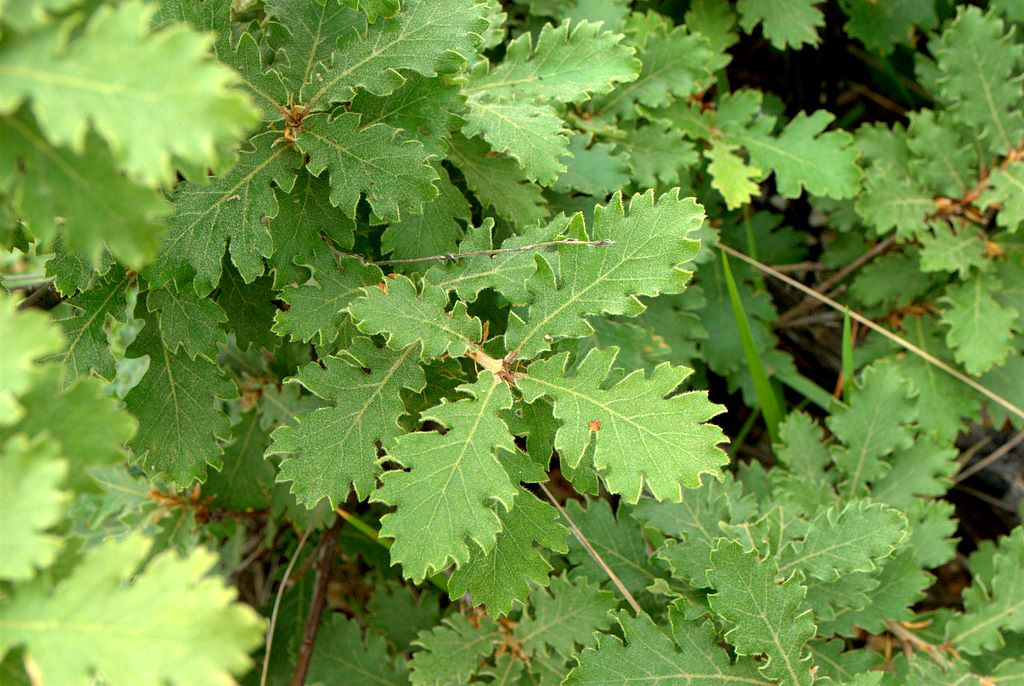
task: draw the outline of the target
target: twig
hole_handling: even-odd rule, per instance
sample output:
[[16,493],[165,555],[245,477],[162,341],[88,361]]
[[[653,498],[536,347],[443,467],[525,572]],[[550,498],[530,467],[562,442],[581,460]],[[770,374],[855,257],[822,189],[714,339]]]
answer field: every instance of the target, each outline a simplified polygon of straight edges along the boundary
[[592,558],[610,579],[623,596],[635,613],[639,614],[642,610],[638,603],[619,578],[611,569],[593,547],[568,514],[543,483],[537,485],[568,524],[571,531],[575,537],[581,544]]
[[[1005,169],[1011,163],[1024,159],[1024,145],[1010,151],[1002,161],[986,169],[982,170],[977,181],[973,187],[965,191],[960,198],[935,198],[937,210],[927,216],[932,220],[943,218],[950,220],[954,217],[965,219],[983,228],[986,220],[973,204],[989,185],[989,178],[995,169]],[[825,281],[812,287],[819,293],[828,293],[830,288],[863,265],[891,247],[895,242],[895,236],[891,236],[875,245],[872,249]],[[783,324],[815,306],[813,302],[806,299],[782,314],[777,320],[778,324]]]
[[[850,309],[849,317],[894,342],[925,361],[950,375],[1015,415],[1024,419],[1024,410],[1003,397],[990,390],[907,340]],[[840,312],[844,312],[848,309],[828,297],[817,292],[811,288],[726,245],[719,243],[718,247],[725,252],[780,280]]]
[[197,488],[188,494],[181,494],[173,491],[165,492],[158,489],[151,489],[147,496],[160,507],[168,510],[176,508],[186,510],[191,509],[196,520],[202,523],[216,522],[228,519],[233,519],[239,521],[263,519],[269,514],[269,509],[259,509],[243,511],[220,507],[208,507],[213,498],[200,499],[201,492]]
[[879,255],[887,251],[895,242],[895,236],[892,236],[880,242],[874,246],[864,254],[836,273],[824,281],[814,289],[820,292],[824,291],[826,292],[849,275],[860,268]]
[[[882,107],[900,116],[906,116],[907,112],[907,108],[877,92],[871,90],[860,84],[854,83],[849,86],[849,92],[866,97]],[[840,97],[840,101],[847,99]]]
[[820,262],[807,261],[795,263],[771,265],[773,268],[782,273],[790,273],[808,271],[821,271],[827,268]]
[[991,436],[984,436],[979,440],[967,449],[961,452],[957,459],[957,470],[958,472],[964,468],[979,451],[988,445],[992,441]]
[[[881,71],[886,71],[886,65],[876,56],[862,49],[852,42],[847,45],[847,51],[851,54],[875,68]],[[902,85],[922,98],[930,102],[932,101],[933,96],[916,81],[898,72],[891,72]]]
[[[863,255],[827,279],[814,286],[813,290],[819,293],[826,293],[834,286],[851,274],[879,255],[887,251],[895,242],[895,237],[891,236],[875,245]],[[816,306],[814,300],[810,298],[805,299],[779,316],[775,325],[782,325]]]
[[290,576],[296,562],[309,536],[313,530],[311,526],[301,537],[295,552],[286,569],[275,599],[268,628],[260,680],[260,686],[266,686],[274,634],[280,606]]
[[901,643],[906,653],[909,657],[915,648],[925,653],[935,662],[945,668],[949,668],[949,662],[941,652],[950,651],[949,646],[937,645],[930,643],[919,637],[901,623],[889,620],[884,621],[886,627]]
[[48,281],[38,287],[18,303],[17,310],[23,310],[34,307],[38,309],[46,310],[50,310],[60,303],[62,298],[53,285],[52,281]]
[[292,686],[304,686],[310,664],[317,635],[327,600],[327,592],[333,560],[336,551],[337,535],[343,520],[339,517],[323,533],[315,555],[315,564],[317,572],[314,590],[300,646],[292,681]]
[[980,199],[983,193],[990,185],[990,178],[994,171],[1006,169],[1011,163],[1015,163],[1024,158],[1024,144],[1010,150],[1001,161],[981,170],[974,185],[963,192],[959,198],[952,197],[939,197],[935,199],[936,210],[927,216],[927,220],[944,219],[949,221],[955,218],[968,221],[977,226],[986,242],[989,242],[985,228],[987,220],[983,212],[976,207],[974,203]]
[[426,257],[399,259],[382,260],[370,262],[370,264],[380,266],[429,262],[436,261],[440,262],[451,261],[456,261],[463,258],[474,257],[493,257],[498,255],[519,253],[557,246],[574,246],[605,247],[613,245],[615,241],[609,240],[583,241],[575,239],[566,239],[543,242],[514,248],[503,248],[472,251],[460,253],[448,253]]
[[1021,431],[1004,444],[982,459],[959,472],[954,478],[954,483],[958,484],[983,469],[1002,458],[1019,445],[1024,442],[1024,431]]
[[261,545],[257,544],[252,551],[231,573],[231,578],[235,579],[257,559],[265,553],[266,549]]
[[985,493],[969,487],[961,483],[954,483],[953,488],[973,497],[991,506],[1002,510],[1014,515],[1019,515],[1018,509],[1010,506],[1000,500]]
[[804,328],[810,325],[823,325],[840,326],[842,323],[842,315],[832,311],[823,311],[825,312],[813,313],[790,320],[780,325],[775,325],[781,329],[799,329]]

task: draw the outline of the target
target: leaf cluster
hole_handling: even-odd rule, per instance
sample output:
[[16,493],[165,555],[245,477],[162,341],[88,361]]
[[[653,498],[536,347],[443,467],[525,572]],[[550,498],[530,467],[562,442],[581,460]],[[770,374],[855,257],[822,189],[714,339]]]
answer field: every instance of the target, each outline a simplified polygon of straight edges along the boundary
[[[960,468],[955,441],[968,422],[1021,426],[1011,407],[1024,405],[1023,80],[1023,15],[1013,2],[953,6],[933,0],[750,0],[673,3],[578,0],[500,3],[495,0],[133,0],[124,3],[8,0],[0,8],[0,266],[44,272],[28,300],[17,299],[22,277],[4,274],[0,310],[0,681],[15,683],[227,684],[231,683],[544,684],[670,683],[833,684],[1016,683],[1024,672],[1024,540],[1020,527],[968,550],[948,493]],[[802,58],[842,32],[851,54],[866,54],[899,117],[873,118],[830,97],[805,110],[771,92],[771,80],[730,84],[736,55]],[[835,296],[1006,401],[994,404],[923,357],[871,334],[850,352],[807,303],[793,303],[748,262],[728,269],[712,254],[723,245],[792,272]],[[962,598],[935,603],[939,567],[964,574]]]

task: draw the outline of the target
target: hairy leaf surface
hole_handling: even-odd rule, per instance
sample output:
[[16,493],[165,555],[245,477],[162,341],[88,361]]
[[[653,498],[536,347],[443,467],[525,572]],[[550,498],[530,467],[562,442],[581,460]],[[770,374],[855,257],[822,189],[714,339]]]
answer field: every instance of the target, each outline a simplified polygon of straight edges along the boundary
[[[0,554],[4,562],[0,575],[5,581],[24,581],[32,578],[38,569],[44,569],[53,563],[64,544],[63,538],[46,531],[59,523],[70,499],[70,494],[61,488],[69,469],[68,461],[62,458],[59,444],[42,434],[31,440],[24,434],[18,434],[0,445],[0,465],[3,475],[0,485]],[[2,645],[2,629],[0,629],[0,645]]]
[[554,441],[561,458],[575,469],[586,456],[592,456],[593,464],[609,491],[623,495],[628,502],[636,502],[645,486],[658,500],[681,500],[683,487],[698,487],[703,474],[717,475],[719,467],[728,460],[718,445],[726,440],[719,428],[706,422],[720,411],[703,393],[693,392],[668,397],[688,376],[689,370],[662,364],[648,377],[639,369],[609,388],[606,382],[618,352],[616,348],[592,350],[580,363],[573,376],[567,376],[568,353],[532,363],[526,377],[518,381],[528,402],[544,394],[555,400],[555,416],[563,422]]
[[108,249],[125,264],[137,268],[155,255],[163,228],[160,220],[170,212],[170,206],[154,191],[141,186],[122,175],[106,145],[93,133],[86,135],[79,155],[66,148],[55,146],[43,136],[29,115],[24,112],[0,115],[0,188],[10,195],[30,234],[49,244],[58,232],[63,238],[63,247],[83,254],[87,261],[97,263],[103,250]]
[[119,541],[111,539],[86,554],[80,564],[52,590],[41,580],[22,588],[0,608],[0,653],[23,645],[37,675],[51,683],[84,683],[95,675],[110,683],[152,684],[171,683],[194,685],[231,682],[231,673],[241,673],[251,665],[248,652],[261,642],[263,622],[249,606],[235,602],[235,592],[208,571],[217,563],[217,555],[199,548],[184,559],[168,551],[154,558],[136,575],[152,544],[138,535]]
[[641,63],[633,57],[633,50],[620,43],[622,36],[605,30],[599,23],[580,22],[573,25],[566,21],[557,26],[546,24],[537,36],[535,45],[529,31],[510,42],[501,63],[479,74],[474,73],[466,89],[468,93],[478,92],[495,99],[541,98],[562,102],[580,102],[594,95],[609,92],[615,83],[633,81],[639,73]]
[[315,69],[312,77],[302,90],[299,100],[319,109],[326,109],[330,102],[352,100],[357,87],[378,95],[387,95],[404,83],[400,70],[413,71],[425,76],[458,72],[481,41],[480,33],[488,26],[484,16],[485,6],[468,0],[406,0],[397,14],[392,18],[376,22],[364,30],[351,29],[338,40],[331,63]]
[[438,192],[434,184],[439,175],[429,163],[425,148],[417,141],[400,141],[396,130],[380,123],[363,128],[359,114],[345,113],[332,118],[329,114],[314,114],[303,120],[303,131],[298,135],[297,144],[310,157],[306,167],[317,177],[326,169],[330,172],[331,203],[353,218],[360,198],[364,194],[375,214],[383,218],[398,220],[404,211],[420,214],[423,204],[437,196]]
[[[9,113],[28,99],[42,129],[50,140],[83,153],[89,124],[106,140],[124,168],[151,184],[172,180],[174,158],[201,166],[224,166],[217,143],[237,139],[256,118],[246,98],[229,88],[234,79],[233,72],[210,58],[209,39],[178,23],[150,33],[149,24],[155,7],[136,1],[101,8],[92,15],[81,35],[69,41],[69,31],[57,21],[33,33],[20,35],[0,55],[0,111]],[[125,53],[133,57],[127,62],[120,58]],[[118,45],[123,53],[109,48]]]
[[320,252],[308,263],[313,275],[308,281],[293,288],[287,288],[280,292],[280,297],[290,307],[275,313],[273,331],[279,335],[289,335],[291,339],[306,342],[314,339],[321,346],[333,343],[339,335],[339,330],[347,318],[346,310],[351,303],[363,294],[363,288],[382,282],[383,275],[378,267],[366,264],[355,257],[342,255],[336,258],[331,255]]
[[420,647],[412,659],[410,681],[415,686],[443,686],[453,679],[464,682],[479,668],[481,659],[491,654],[495,642],[500,640],[498,626],[493,619],[484,616],[476,625],[464,616],[456,614],[446,619],[430,632],[421,632],[415,644]]
[[321,361],[324,366],[313,363],[303,366],[293,380],[334,405],[297,416],[295,425],[276,429],[268,454],[294,454],[282,462],[278,480],[292,482],[292,491],[300,502],[311,508],[325,497],[334,508],[343,502],[352,487],[360,499],[365,499],[374,489],[380,469],[377,463],[377,445],[390,446],[394,438],[403,433],[397,420],[404,409],[399,393],[404,389],[421,391],[426,381],[418,364],[418,350],[416,345],[400,351],[377,348],[368,339],[361,337],[353,340],[344,357],[329,357]]
[[568,550],[565,541],[570,532],[559,523],[559,513],[550,505],[525,492],[516,495],[511,511],[497,511],[502,528],[489,552],[474,550],[468,562],[453,572],[448,584],[450,597],[458,597],[469,591],[475,605],[484,605],[491,615],[507,614],[513,607],[514,601],[524,605],[531,591],[531,583],[546,587],[551,568],[545,552],[538,547],[564,553]]
[[499,449],[515,453],[515,448],[507,427],[497,414],[512,405],[508,386],[482,371],[476,382],[460,387],[468,398],[442,404],[425,413],[423,417],[448,428],[447,433],[419,432],[400,437],[388,457],[406,469],[388,471],[381,476],[382,485],[372,499],[398,508],[381,519],[381,535],[395,540],[391,548],[392,561],[402,564],[405,575],[417,582],[453,563],[463,566],[470,558],[470,540],[486,552],[492,549],[502,526],[494,507],[510,510],[519,491],[495,453]]
[[624,640],[610,634],[599,634],[598,647],[585,649],[580,656],[579,663],[564,683],[568,685],[601,685],[640,680],[656,683],[677,683],[689,686],[731,683],[768,684],[757,677],[757,671],[752,660],[741,657],[735,664],[731,663],[728,654],[720,647],[713,631],[707,626],[699,626],[673,610],[671,616],[673,623],[672,637],[666,636],[645,612],[633,617],[621,612],[615,617],[622,630]]
[[191,280],[198,296],[208,295],[221,281],[223,250],[230,240],[231,261],[247,283],[264,274],[264,259],[273,253],[273,242],[267,224],[277,215],[279,207],[274,186],[288,192],[293,186],[301,158],[294,149],[286,145],[275,145],[276,133],[266,132],[251,139],[252,150],[243,152],[237,165],[225,175],[203,184],[185,182],[174,197],[175,211],[156,261],[145,273],[156,285],[163,286],[173,279],[179,286]]
[[[703,221],[704,211],[692,198],[682,199],[675,193],[667,193],[656,200],[653,191],[631,198],[627,212],[620,195],[614,196],[608,205],[595,207],[592,240],[612,241],[612,245],[596,247],[561,246],[554,265],[541,256],[537,257],[538,270],[527,285],[532,297],[526,321],[512,314],[505,338],[506,346],[523,358],[531,358],[548,349],[552,341],[566,337],[579,338],[592,334],[593,328],[583,319],[586,315],[609,314],[639,315],[645,308],[637,296],[681,292],[691,276],[684,266],[695,257],[699,244],[694,235]],[[577,217],[567,232],[571,237],[587,240],[581,217]]]
[[207,464],[219,465],[222,449],[218,441],[230,437],[230,420],[219,408],[221,401],[237,397],[236,385],[227,379],[216,365],[200,356],[192,360],[184,353],[173,353],[164,347],[156,318],[151,315],[145,318],[146,324],[128,351],[130,357],[149,356],[149,367],[139,384],[124,397],[127,408],[139,420],[139,428],[130,445],[146,468],[165,475],[172,481],[183,487],[205,479]]
[[0,426],[15,423],[24,413],[18,398],[29,389],[36,372],[34,361],[38,357],[60,351],[65,341],[58,328],[52,325],[45,315],[34,311],[18,312],[18,302],[12,297],[0,295],[0,329],[4,334],[5,343],[0,349]]
[[445,291],[427,282],[418,294],[416,286],[407,276],[395,275],[382,282],[382,288],[367,288],[362,297],[354,301],[349,309],[360,330],[372,334],[385,333],[390,347],[401,349],[417,341],[422,343],[422,356],[427,357],[440,357],[446,353],[454,357],[461,356],[481,339],[482,327],[479,319],[469,316],[465,303],[458,301],[451,312],[444,311],[448,301]]
[[777,572],[772,561],[759,561],[755,553],[744,552],[740,543],[723,541],[711,554],[713,566],[708,575],[708,580],[718,590],[708,598],[712,609],[728,621],[732,627],[724,635],[740,655],[767,654],[768,660],[758,669],[764,676],[796,685],[810,685],[814,680],[804,645],[816,632],[810,613],[799,611],[806,591],[794,575],[780,583],[776,582]]

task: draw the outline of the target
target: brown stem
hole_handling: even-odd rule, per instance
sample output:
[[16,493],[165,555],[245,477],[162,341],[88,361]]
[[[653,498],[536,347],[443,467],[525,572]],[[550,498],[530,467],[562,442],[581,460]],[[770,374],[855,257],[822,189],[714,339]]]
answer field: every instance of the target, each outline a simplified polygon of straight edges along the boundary
[[[906,116],[907,112],[906,108],[893,100],[860,84],[853,83],[849,87],[849,93],[863,96],[871,100],[882,107],[900,116]],[[839,99],[840,104],[851,99],[841,95]]]
[[800,329],[809,326],[837,326],[841,323],[842,315],[832,311],[824,311],[826,312],[813,313],[800,317],[796,319],[792,319],[776,327],[782,329]]
[[57,291],[52,282],[49,281],[37,287],[18,304],[18,310],[22,310],[34,308],[46,311],[53,309],[62,302],[63,298]]
[[895,621],[886,620],[884,623],[889,632],[893,634],[901,643],[908,657],[916,649],[927,654],[934,662],[947,669],[951,665],[942,652],[949,651],[948,647],[932,644],[919,637],[903,624]]
[[1021,431],[1007,442],[982,459],[959,472],[954,478],[954,483],[960,483],[979,471],[987,467],[1005,456],[1024,441],[1024,431]]
[[315,565],[317,572],[316,582],[300,646],[292,681],[292,686],[304,686],[311,660],[318,632],[327,601],[327,591],[333,562],[336,551],[337,536],[343,520],[338,516],[329,528],[324,531],[315,554]]
[[995,498],[983,492],[974,489],[967,486],[962,483],[954,483],[953,488],[985,503],[991,506],[1009,513],[1012,517],[1018,514],[1018,509],[1007,504],[1001,500]]
[[[884,72],[888,72],[892,73],[886,64],[877,56],[859,47],[851,42],[847,47],[848,52],[871,66]],[[933,96],[916,81],[900,73],[895,73],[897,80],[904,86],[920,97],[930,102],[932,101]]]
[[[954,217],[969,221],[979,226],[986,241],[988,240],[984,233],[985,217],[973,204],[989,185],[989,178],[995,169],[1004,169],[1011,163],[1024,158],[1024,144],[1009,152],[1002,161],[980,172],[978,179],[973,187],[966,190],[960,198],[935,198],[937,210],[928,216],[929,220],[943,219],[950,220]],[[818,293],[828,293],[831,287],[845,278],[851,273],[890,248],[895,243],[895,236],[891,236],[876,245],[864,255],[825,281],[812,287]],[[783,324],[818,306],[814,302],[806,298],[779,317],[776,324]]]
[[[879,255],[887,251],[895,243],[895,237],[891,236],[875,245],[867,252],[827,279],[813,286],[813,290],[822,293],[826,293],[834,286],[851,274]],[[782,314],[776,321],[776,326],[781,326],[802,314],[820,305],[815,299],[808,297]]]
[[821,271],[827,268],[819,262],[805,261],[796,263],[771,265],[773,268],[782,273],[791,273],[809,271]]

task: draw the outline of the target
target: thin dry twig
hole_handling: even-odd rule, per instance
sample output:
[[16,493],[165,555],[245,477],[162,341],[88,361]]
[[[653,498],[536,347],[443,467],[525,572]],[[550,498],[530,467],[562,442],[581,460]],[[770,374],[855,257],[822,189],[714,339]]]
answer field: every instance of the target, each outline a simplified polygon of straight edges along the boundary
[[266,686],[274,634],[281,602],[292,571],[305,544],[313,530],[311,526],[301,537],[295,552],[286,569],[278,590],[273,607],[268,627],[265,648],[265,653],[262,666],[260,681],[260,686]]
[[810,271],[822,271],[826,269],[825,265],[819,262],[807,261],[785,264],[780,264],[770,265],[775,269],[783,273],[790,273]]
[[790,320],[781,325],[777,325],[777,328],[792,329],[800,329],[809,326],[829,326],[838,327],[842,325],[842,315],[833,311],[826,310],[822,312],[813,313]]
[[258,539],[254,539],[258,543],[246,558],[231,572],[230,577],[233,580],[238,578],[245,569],[246,569],[257,559],[266,553],[266,549],[261,545],[261,541]]
[[984,436],[979,440],[967,449],[962,451],[957,458],[958,467],[957,468],[958,471],[962,470],[967,463],[982,449],[988,445],[992,440],[991,436]]
[[1019,513],[1017,508],[1009,505],[1006,503],[985,493],[969,487],[961,483],[954,483],[953,488],[966,494],[991,506],[1009,513],[1012,515],[1018,515]]
[[622,582],[593,547],[569,515],[545,485],[542,483],[538,485],[548,499],[568,524],[571,531],[575,537],[581,544],[592,558],[610,579],[623,596],[635,613],[639,614],[642,610],[638,603]]
[[926,654],[935,662],[946,669],[951,665],[943,653],[953,652],[952,647],[945,645],[937,645],[926,641],[913,633],[910,628],[901,623],[889,620],[884,621],[886,627],[901,643],[909,657],[915,648]]
[[846,278],[847,276],[856,271],[876,257],[888,251],[895,242],[895,236],[891,236],[875,245],[863,255],[858,258],[842,269],[821,283],[815,290],[827,292],[834,286]]
[[963,484],[964,483],[954,483],[953,488],[962,492],[973,498],[993,507],[993,508],[1007,512],[1014,516],[1020,514],[1016,507],[1010,506],[996,498],[993,498],[984,492]]
[[954,483],[958,484],[1007,455],[1015,448],[1024,442],[1024,431],[1021,431],[1004,444],[982,459],[959,472],[954,478]]
[[514,248],[503,248],[472,251],[460,253],[448,253],[425,257],[373,261],[369,264],[380,266],[429,262],[437,262],[456,261],[464,258],[477,257],[494,257],[499,255],[519,253],[537,250],[549,247],[566,246],[607,247],[615,243],[611,240],[582,241],[577,239],[564,239],[538,243]]
[[61,302],[63,298],[54,286],[52,281],[47,281],[37,287],[29,294],[18,303],[17,310],[24,310],[32,308],[47,310],[52,309]]
[[[827,279],[814,286],[813,290],[819,293],[826,293],[834,286],[875,258],[888,250],[895,242],[895,237],[891,236],[875,245],[867,252]],[[798,316],[814,308],[817,304],[813,298],[805,298],[805,299],[779,316],[776,325],[783,325]]]
[[[849,87],[848,93],[864,96],[889,111],[901,116],[906,116],[907,112],[907,108],[887,97],[860,84],[852,83]],[[841,105],[843,100],[849,100],[850,98],[839,97],[839,102]]]
[[[1024,419],[1024,410],[1003,397],[990,390],[909,341],[877,324],[873,321],[850,309],[849,314],[851,318],[892,341],[939,369],[955,378],[1018,417]],[[718,247],[725,252],[776,278],[840,312],[845,312],[848,308],[792,278],[726,245],[719,243]]]

